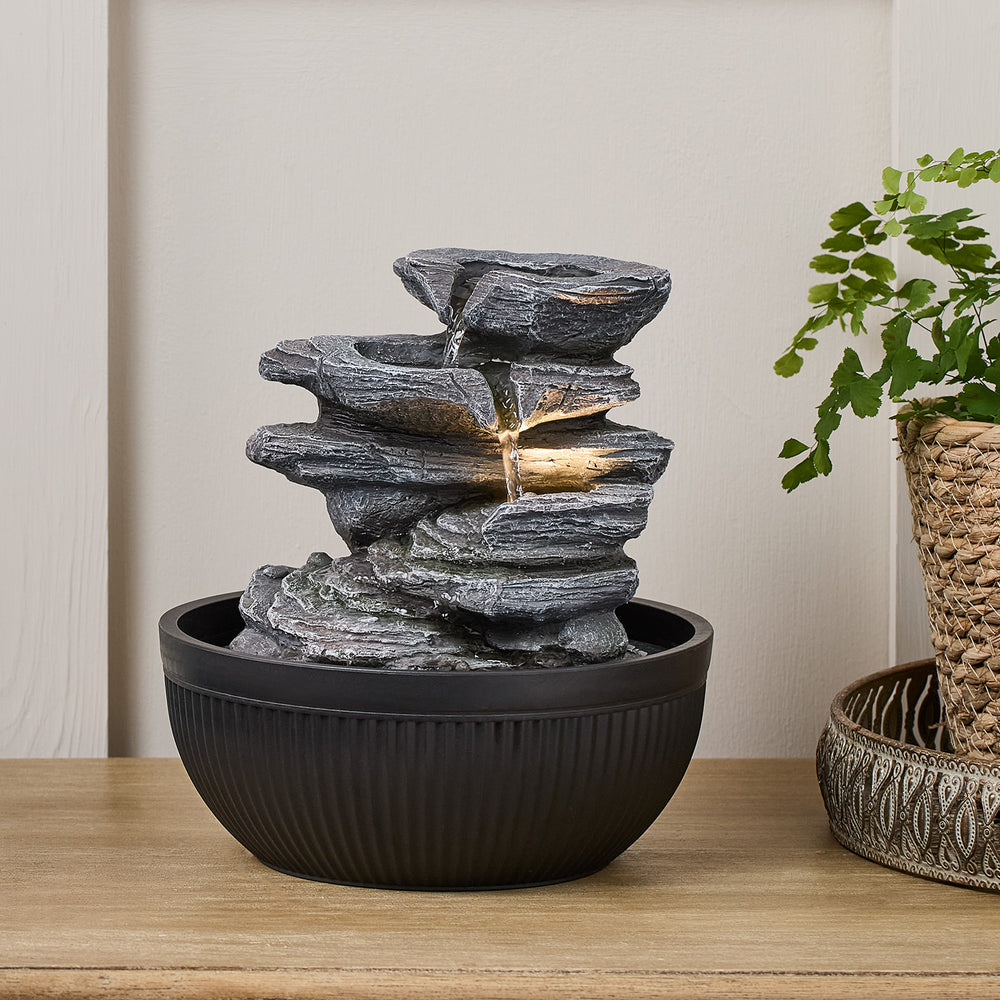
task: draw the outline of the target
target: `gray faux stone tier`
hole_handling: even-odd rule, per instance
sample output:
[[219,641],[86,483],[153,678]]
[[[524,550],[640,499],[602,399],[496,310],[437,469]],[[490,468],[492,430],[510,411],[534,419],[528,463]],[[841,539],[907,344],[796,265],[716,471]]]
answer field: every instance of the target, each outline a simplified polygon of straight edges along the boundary
[[637,655],[613,612],[634,595],[638,581],[635,565],[622,548],[644,528],[653,485],[666,468],[673,444],[653,432],[612,422],[606,412],[639,396],[632,369],[611,356],[663,307],[671,286],[666,270],[593,256],[440,249],[414,252],[394,264],[408,291],[435,311],[448,328],[438,336],[325,336],[282,342],[261,357],[262,377],[307,388],[320,403],[316,422],[263,426],[249,439],[247,453],[253,461],[324,493],[330,518],[352,554],[339,560],[316,552],[304,567],[264,566],[254,574],[240,604],[246,626],[232,648],[259,655],[397,669],[461,670],[548,667]]

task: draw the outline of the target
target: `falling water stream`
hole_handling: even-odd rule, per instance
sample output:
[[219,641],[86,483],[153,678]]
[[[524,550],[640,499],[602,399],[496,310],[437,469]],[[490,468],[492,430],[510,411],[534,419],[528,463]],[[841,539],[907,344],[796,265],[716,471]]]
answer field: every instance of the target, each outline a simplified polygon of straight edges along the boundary
[[504,381],[491,384],[497,416],[498,435],[503,463],[508,502],[515,502],[523,493],[520,471],[518,441],[521,424],[515,397],[508,383]]
[[[486,376],[493,395],[497,421],[497,434],[500,447],[508,502],[515,502],[523,493],[519,464],[518,441],[521,424],[516,398],[507,379]],[[442,363],[442,367],[455,367],[464,335],[467,328],[462,315],[463,301],[452,301],[452,318],[446,329],[446,340]]]
[[443,358],[443,367],[454,367],[457,361],[458,355],[466,329],[462,314],[461,304],[457,307],[453,306],[453,317],[446,329],[446,341]]

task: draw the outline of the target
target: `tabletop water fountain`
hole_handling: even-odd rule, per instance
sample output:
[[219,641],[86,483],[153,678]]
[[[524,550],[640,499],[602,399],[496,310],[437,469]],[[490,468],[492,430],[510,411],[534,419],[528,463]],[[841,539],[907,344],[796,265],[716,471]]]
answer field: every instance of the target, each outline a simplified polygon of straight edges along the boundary
[[[329,517],[351,554],[336,559],[316,551],[302,567],[266,565],[255,572],[243,594],[192,603],[165,615],[161,625],[171,719],[182,756],[196,786],[226,827],[264,862],[289,873],[353,884],[428,888],[491,887],[561,881],[603,867],[652,823],[680,780],[697,738],[712,628],[695,614],[634,600],[637,566],[622,547],[644,529],[654,489],[674,445],[654,432],[611,421],[606,414],[640,394],[631,369],[612,356],[663,308],[671,279],[663,269],[594,256],[441,249],[413,252],[394,263],[406,290],[436,312],[445,328],[439,335],[325,336],[283,341],[260,358],[262,377],[306,388],[320,404],[315,422],[262,426],[247,443],[249,458],[325,495]],[[527,823],[511,852],[510,831]]]

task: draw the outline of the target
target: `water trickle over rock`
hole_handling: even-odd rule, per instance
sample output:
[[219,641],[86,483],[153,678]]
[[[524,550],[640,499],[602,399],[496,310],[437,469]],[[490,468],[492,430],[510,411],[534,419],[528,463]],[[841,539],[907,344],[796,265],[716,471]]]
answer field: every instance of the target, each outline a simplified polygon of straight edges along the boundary
[[263,378],[302,386],[318,397],[319,415],[315,423],[262,426],[248,441],[248,457],[324,494],[332,523],[353,554],[337,560],[316,552],[304,567],[264,566],[255,573],[240,603],[246,626],[232,648],[260,655],[396,669],[510,669],[607,660],[628,652],[628,639],[613,611],[636,593],[637,569],[622,547],[643,530],[654,484],[666,467],[673,444],[653,432],[610,421],[606,412],[639,396],[631,369],[612,358],[663,307],[671,287],[666,270],[592,256],[441,249],[418,251],[396,261],[395,269],[408,291],[435,311],[447,329],[433,336],[323,337],[282,342],[260,358]]

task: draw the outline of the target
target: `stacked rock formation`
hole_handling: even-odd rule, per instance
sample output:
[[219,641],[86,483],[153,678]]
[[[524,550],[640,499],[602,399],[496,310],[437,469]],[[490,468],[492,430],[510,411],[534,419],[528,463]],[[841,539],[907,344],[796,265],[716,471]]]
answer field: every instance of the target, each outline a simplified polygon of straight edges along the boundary
[[607,411],[639,396],[632,370],[612,358],[661,309],[670,292],[670,275],[662,269],[598,257],[439,249],[415,252],[394,263],[407,291],[436,312],[447,330],[436,336],[323,337],[282,342],[260,359],[263,378],[305,386],[320,402],[315,423],[264,426],[248,441],[248,457],[324,494],[331,520],[352,554],[337,560],[316,552],[303,568],[264,566],[255,573],[239,605],[247,627],[231,644],[243,653],[396,669],[470,669],[551,666],[611,659],[629,652],[628,638],[613,611],[633,597],[638,583],[635,565],[622,548],[644,528],[653,485],[665,469],[673,444],[654,433],[607,420]]

